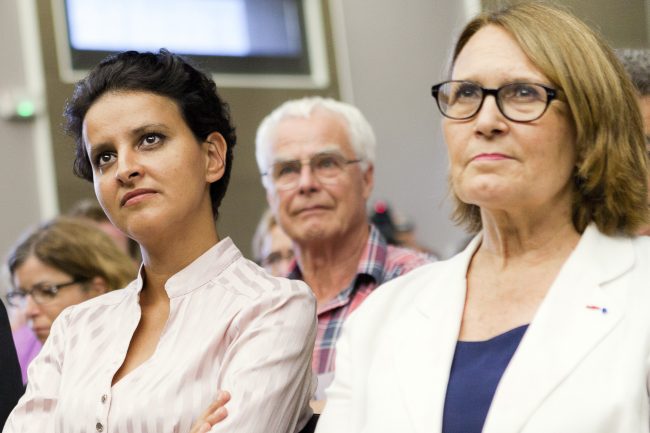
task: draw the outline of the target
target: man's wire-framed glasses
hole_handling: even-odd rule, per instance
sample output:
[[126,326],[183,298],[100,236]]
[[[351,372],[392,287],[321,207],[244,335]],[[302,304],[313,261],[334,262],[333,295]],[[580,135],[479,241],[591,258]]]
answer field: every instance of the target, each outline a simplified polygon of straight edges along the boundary
[[268,171],[261,174],[264,176],[269,176],[276,188],[283,190],[290,190],[296,188],[299,183],[303,165],[309,165],[312,174],[322,183],[327,184],[332,184],[336,182],[338,177],[343,171],[347,165],[361,162],[363,159],[348,159],[339,153],[335,152],[323,152],[313,155],[311,158],[303,160],[288,160],[275,162]]

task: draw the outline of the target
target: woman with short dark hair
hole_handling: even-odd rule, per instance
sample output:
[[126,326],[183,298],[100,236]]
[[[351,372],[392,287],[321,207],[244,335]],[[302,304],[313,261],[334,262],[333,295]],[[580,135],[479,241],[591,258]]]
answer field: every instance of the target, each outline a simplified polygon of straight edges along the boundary
[[[309,288],[303,283],[272,277],[244,257],[229,238],[220,239],[215,223],[229,181],[235,136],[227,106],[218,95],[213,81],[180,57],[163,50],[158,53],[125,52],[105,59],[85,79],[78,83],[65,111],[68,130],[76,140],[75,173],[94,184],[95,194],[112,223],[140,244],[143,261],[138,278],[124,289],[65,310],[54,324],[49,340],[31,368],[27,392],[10,418],[5,432],[80,431],[145,433],[149,432],[293,432],[305,425],[311,414],[308,404],[312,391],[310,359],[315,333],[315,303]],[[227,397],[219,389],[227,389],[232,395],[228,408],[232,413],[224,422],[211,426],[226,415],[222,406]]]

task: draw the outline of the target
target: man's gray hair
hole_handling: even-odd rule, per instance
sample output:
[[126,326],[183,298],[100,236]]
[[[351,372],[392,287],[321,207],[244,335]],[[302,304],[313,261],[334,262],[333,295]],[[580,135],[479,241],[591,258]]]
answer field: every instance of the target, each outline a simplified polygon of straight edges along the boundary
[[[374,163],[376,143],[375,135],[368,121],[358,109],[352,105],[329,98],[315,97],[307,97],[299,99],[286,101],[265,117],[258,128],[256,136],[256,159],[261,174],[269,169],[271,162],[271,141],[277,127],[282,120],[291,117],[309,118],[314,111],[318,109],[325,110],[340,116],[347,126],[348,137],[352,148],[358,158],[362,160],[363,169]],[[264,186],[268,186],[265,179],[263,179]]]
[[641,96],[646,96],[650,95],[650,49],[637,49],[628,48],[624,49],[617,49],[616,53],[627,71],[635,87]]

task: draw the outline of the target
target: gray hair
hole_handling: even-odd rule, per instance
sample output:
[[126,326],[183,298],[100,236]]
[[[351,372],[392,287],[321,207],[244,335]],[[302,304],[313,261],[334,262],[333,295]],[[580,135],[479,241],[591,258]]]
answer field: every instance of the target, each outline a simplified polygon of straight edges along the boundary
[[[274,132],[281,121],[290,117],[296,117],[309,118],[316,109],[323,109],[340,116],[347,124],[348,137],[352,148],[358,158],[362,160],[362,166],[365,170],[369,164],[373,164],[375,159],[376,138],[371,126],[360,110],[349,104],[329,98],[324,98],[316,96],[286,101],[265,117],[258,128],[256,136],[256,159],[260,173],[266,172],[270,164],[270,156],[271,142]],[[264,187],[268,186],[266,178],[263,178]]]
[[616,53],[629,75],[636,89],[640,95],[645,96],[650,95],[650,49],[638,49],[627,48],[625,49],[617,49]]

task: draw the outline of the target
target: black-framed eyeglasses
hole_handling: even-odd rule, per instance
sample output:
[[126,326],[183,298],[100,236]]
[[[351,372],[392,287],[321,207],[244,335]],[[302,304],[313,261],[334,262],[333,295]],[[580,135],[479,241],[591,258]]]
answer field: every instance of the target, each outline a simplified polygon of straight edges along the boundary
[[498,109],[509,120],[522,123],[531,122],[540,118],[546,111],[551,101],[557,97],[560,91],[537,83],[516,82],[507,84],[495,89],[484,88],[474,82],[453,80],[440,83],[432,87],[432,96],[436,99],[439,110],[446,117],[456,120],[466,120],[476,115],[480,110],[487,95],[491,95],[495,97]]
[[321,183],[330,184],[336,183],[338,177],[347,165],[361,162],[363,159],[348,159],[336,152],[324,152],[313,155],[311,158],[303,160],[295,160],[279,161],[273,164],[267,172],[262,173],[262,176],[269,176],[277,189],[284,190],[290,190],[295,188],[299,185],[303,164],[309,165],[311,172]]
[[62,288],[76,284],[84,283],[88,281],[88,279],[75,279],[69,282],[57,284],[41,284],[33,286],[31,289],[23,289],[11,291],[7,295],[7,299],[9,304],[14,307],[23,307],[25,304],[27,295],[31,296],[35,303],[41,305],[46,304],[54,299]]

